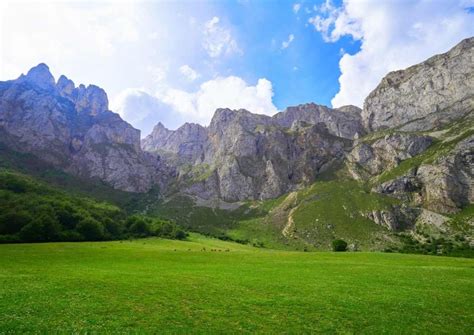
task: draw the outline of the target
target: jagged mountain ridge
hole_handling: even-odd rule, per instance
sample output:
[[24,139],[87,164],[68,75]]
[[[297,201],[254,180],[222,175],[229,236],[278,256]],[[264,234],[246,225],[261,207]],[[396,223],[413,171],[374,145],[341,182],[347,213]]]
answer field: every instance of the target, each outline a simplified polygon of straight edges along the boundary
[[[473,37],[463,41],[445,54],[435,56],[424,62],[406,69],[389,73],[367,98],[362,111],[353,105],[334,109],[314,104],[307,104],[288,108],[272,117],[252,114],[244,110],[233,111],[226,109],[217,110],[208,128],[193,124],[186,124],[174,131],[170,131],[160,124],[142,142],[143,150],[159,153],[178,169],[179,180],[185,180],[179,187],[182,192],[207,199],[212,197],[230,201],[273,198],[309,184],[317,179],[318,173],[324,171],[332,164],[344,161],[351,165],[350,171],[355,179],[363,180],[395,167],[405,160],[421,154],[435,142],[435,138],[418,132],[438,129],[471,114],[474,108],[473,88],[474,82]],[[385,130],[399,132],[371,143],[358,140],[365,135]],[[323,149],[318,151],[314,150],[315,146]]]
[[158,184],[163,196],[187,195],[205,205],[215,200],[234,202],[275,198],[289,192],[300,190],[318,180],[319,174],[342,167],[354,178],[370,185],[373,193],[398,199],[402,203],[358,214],[391,229],[405,228],[420,220],[448,220],[443,214],[453,213],[473,202],[473,94],[474,90],[473,61],[474,37],[465,40],[448,52],[406,69],[388,74],[366,100],[363,111],[353,105],[334,109],[313,104],[290,107],[272,117],[254,114],[245,110],[218,109],[208,127],[188,123],[172,132],[160,124],[140,143],[140,133],[108,109],[107,95],[97,86],[78,86],[62,75],[56,83],[45,64],[41,64],[16,80],[0,83],[0,140],[15,150],[32,153],[70,173],[91,178],[97,178],[118,189],[135,192],[146,192]]
[[205,199],[218,198],[231,202],[249,199],[266,199],[273,198],[314,181],[318,173],[326,170],[333,164],[341,161],[346,151],[350,149],[353,139],[364,134],[359,109],[354,106],[349,106],[342,110],[336,110],[313,104],[306,104],[288,109],[272,117],[253,114],[245,110],[217,109],[208,128],[193,124],[186,124],[174,131],[169,130],[159,123],[150,135],[141,142],[144,150],[160,153],[163,157],[168,158],[169,164],[176,165],[179,172],[178,182],[182,181],[180,188],[185,192]]
[[142,151],[140,147],[140,131],[121,119],[119,115],[108,110],[108,100],[105,91],[94,85],[76,87],[72,81],[62,75],[56,83],[46,64],[39,64],[25,75],[21,75],[18,79],[0,83],[0,125],[1,141],[16,150],[34,154],[46,161],[52,163],[66,171],[83,177],[96,178],[118,189],[135,192],[146,192],[155,184],[159,183],[159,171],[163,172],[162,165],[158,159]]

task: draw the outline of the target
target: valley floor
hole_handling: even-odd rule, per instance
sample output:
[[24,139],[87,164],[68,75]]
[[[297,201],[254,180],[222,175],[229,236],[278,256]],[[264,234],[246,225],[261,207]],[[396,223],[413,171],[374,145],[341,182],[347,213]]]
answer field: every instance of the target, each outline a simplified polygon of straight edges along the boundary
[[340,253],[275,251],[231,243],[192,234],[188,241],[149,239],[131,241],[0,245],[0,333],[47,332],[119,332],[188,333],[329,333],[399,334],[428,333],[472,334],[474,330],[474,260],[470,259],[382,253]]

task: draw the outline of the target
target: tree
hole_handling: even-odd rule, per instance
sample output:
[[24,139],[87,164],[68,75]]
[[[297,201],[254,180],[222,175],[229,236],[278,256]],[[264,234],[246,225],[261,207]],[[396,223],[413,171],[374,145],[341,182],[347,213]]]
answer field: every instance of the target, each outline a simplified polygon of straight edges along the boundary
[[175,239],[182,240],[186,239],[187,235],[187,233],[183,230],[180,228],[176,228],[175,233]]
[[122,232],[122,222],[118,222],[117,220],[113,220],[109,218],[105,218],[103,222],[104,225],[106,230],[110,236],[110,237],[115,238],[119,237]]
[[104,228],[102,224],[95,220],[91,218],[86,218],[82,220],[81,220],[77,226],[77,231],[83,235],[86,240],[99,240],[103,239],[104,235]]
[[157,230],[156,229],[156,233],[158,236],[165,237],[171,237],[173,236],[173,232],[175,229],[175,224],[172,224],[174,223],[168,221],[164,221],[164,223],[163,221]]
[[347,242],[341,239],[337,239],[332,242],[333,250],[333,251],[338,252],[342,252],[347,250]]
[[20,231],[20,238],[25,241],[29,242],[38,241],[56,241],[61,231],[61,227],[58,222],[56,218],[47,213],[43,213],[28,224],[23,227]]
[[27,212],[22,210],[18,211],[14,211],[6,213],[0,216],[0,234],[16,234],[26,225],[31,222],[32,218]]
[[138,219],[130,226],[129,230],[132,234],[140,236],[147,236],[151,234],[150,228],[147,222],[143,219]]
[[71,205],[67,204],[63,205],[56,209],[56,215],[61,225],[68,229],[74,229],[81,219],[81,216]]

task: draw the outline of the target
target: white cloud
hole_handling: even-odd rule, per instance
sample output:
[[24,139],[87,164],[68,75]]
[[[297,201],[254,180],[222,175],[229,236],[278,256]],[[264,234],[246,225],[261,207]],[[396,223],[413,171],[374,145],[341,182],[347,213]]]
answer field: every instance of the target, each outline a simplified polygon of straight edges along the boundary
[[292,9],[293,7],[293,11],[296,15],[298,13],[301,8],[301,4],[299,3],[294,3]]
[[466,1],[369,1],[345,0],[341,7],[335,7],[330,0],[326,0],[321,6],[315,8],[318,14],[308,20],[322,35],[324,40],[328,42],[334,42],[346,35],[361,41],[361,50],[353,55],[345,53],[339,63],[341,74],[339,78],[340,90],[332,100],[332,106],[338,106],[349,104],[362,105],[365,98],[388,72],[406,67],[418,63],[435,54],[445,52],[464,38],[474,35],[473,14],[466,11]]
[[230,30],[221,26],[219,17],[214,17],[205,23],[204,30],[204,39],[202,45],[210,57],[214,58],[218,57],[222,55],[227,55],[235,53],[242,53],[242,52],[233,36],[232,35]]
[[188,92],[183,90],[172,88],[152,94],[143,89],[130,88],[123,91],[114,98],[111,103],[111,109],[117,112],[126,120],[136,127],[142,130],[142,136],[146,136],[159,121],[166,126],[172,129],[176,128],[185,122],[195,122],[204,125],[208,125],[217,108],[246,109],[254,113],[272,115],[278,112],[272,101],[273,91],[271,82],[263,78],[259,79],[255,86],[247,84],[243,79],[233,76],[216,78],[205,82],[194,92]]
[[192,68],[188,65],[182,65],[179,69],[180,73],[188,80],[191,81],[193,81],[200,77],[199,73]]
[[32,2],[4,0],[0,10],[0,79],[12,79],[40,62],[47,62],[49,66],[62,68],[65,62],[74,60],[77,68],[78,60],[83,62],[100,57],[105,59],[109,59],[116,55],[118,49],[123,45],[136,42],[140,38],[138,29],[139,23],[138,14],[134,4],[120,3],[100,2],[93,4],[62,2],[52,2],[42,1]]
[[285,49],[289,47],[289,45],[293,42],[294,38],[295,38],[293,34],[291,34],[289,35],[287,40],[282,42],[281,49]]
[[263,78],[259,79],[255,86],[248,85],[243,79],[233,76],[221,77],[204,82],[196,92],[187,92],[182,90],[172,89],[168,90],[164,95],[158,96],[162,101],[174,107],[177,112],[186,116],[186,118],[205,125],[209,123],[214,113],[217,108],[246,109],[254,113],[272,115],[278,112],[272,101],[273,94],[273,90],[271,82]]
[[182,114],[176,112],[173,107],[161,101],[148,91],[142,88],[128,88],[119,93],[110,103],[112,110],[120,114],[122,118],[131,124],[136,128],[141,130],[141,136],[144,137],[149,134],[157,123],[161,122],[171,129],[175,129],[185,122]]

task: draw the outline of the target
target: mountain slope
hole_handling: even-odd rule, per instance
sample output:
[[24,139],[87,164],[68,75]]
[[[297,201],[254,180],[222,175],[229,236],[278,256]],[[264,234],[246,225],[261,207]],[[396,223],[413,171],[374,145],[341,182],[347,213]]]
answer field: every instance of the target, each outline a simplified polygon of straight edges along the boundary
[[[105,91],[92,85],[75,87],[73,82],[62,75],[56,83],[45,64],[41,64],[16,80],[0,83],[0,133],[5,155],[18,151],[35,155],[58,169],[90,181],[98,180],[116,189],[148,193],[132,202],[122,202],[154,215],[173,220],[188,229],[261,246],[309,250],[329,248],[333,239],[344,238],[354,249],[379,250],[389,247],[425,250],[420,244],[435,243],[434,253],[474,245],[472,206],[474,199],[474,38],[468,38],[449,51],[406,69],[389,73],[365,101],[363,111],[353,105],[334,109],[314,104],[306,104],[288,108],[272,117],[254,114],[245,110],[218,109],[208,127],[187,123],[173,132],[160,124],[140,143],[139,132],[109,110]],[[445,238],[443,244],[436,239]]]
[[118,189],[135,192],[148,191],[153,185],[158,183],[156,171],[160,170],[160,162],[155,158],[142,152],[140,148],[140,132],[121,119],[119,115],[108,110],[108,100],[104,91],[93,85],[86,87],[82,85],[75,87],[74,83],[62,75],[56,84],[46,64],[40,64],[16,80],[0,82],[0,140],[9,147],[18,151],[32,153],[66,171],[79,176],[97,178]]

